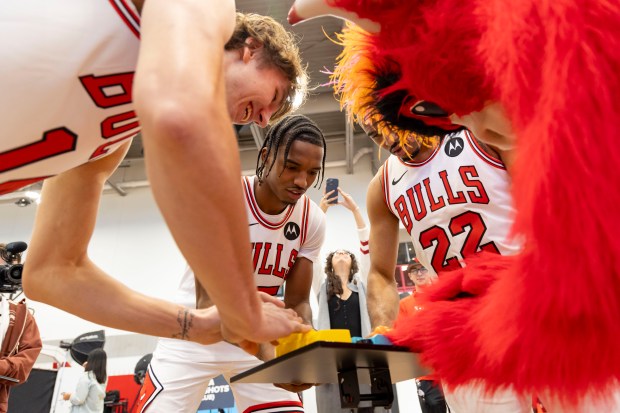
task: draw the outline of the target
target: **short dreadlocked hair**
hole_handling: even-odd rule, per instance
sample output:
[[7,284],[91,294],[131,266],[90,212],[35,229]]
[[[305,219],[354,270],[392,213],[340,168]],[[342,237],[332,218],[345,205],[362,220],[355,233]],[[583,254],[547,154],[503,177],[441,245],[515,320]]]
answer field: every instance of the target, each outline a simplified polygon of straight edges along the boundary
[[[323,154],[321,170],[315,187],[320,187],[323,180],[325,166],[326,152],[326,144],[324,135],[316,123],[304,115],[298,114],[286,117],[269,129],[258,156],[257,161],[256,174],[260,183],[271,172],[279,150],[282,145],[284,145],[284,160],[287,161],[291,145],[295,141],[303,141],[323,148]],[[270,158],[273,153],[273,159],[269,165],[266,164]],[[266,157],[261,156],[263,149],[266,149]]]

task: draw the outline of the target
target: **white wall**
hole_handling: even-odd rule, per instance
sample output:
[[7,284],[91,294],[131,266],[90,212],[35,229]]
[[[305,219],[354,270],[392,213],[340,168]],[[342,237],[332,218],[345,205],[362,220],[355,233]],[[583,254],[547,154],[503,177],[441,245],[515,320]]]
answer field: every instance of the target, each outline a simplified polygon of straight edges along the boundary
[[[89,249],[89,256],[105,271],[130,287],[146,294],[167,299],[175,289],[184,268],[185,262],[167,229],[151,195],[149,188],[130,189],[125,198],[113,193],[104,194],[96,227]],[[43,340],[72,339],[78,335],[101,327],[46,305],[30,301],[36,312],[36,318]],[[0,242],[29,241],[36,208],[34,204],[23,208],[10,204],[1,204],[0,209]],[[354,221],[350,212],[341,206],[334,206],[327,213],[327,235],[324,250],[329,251],[339,248],[346,248],[356,252],[358,244]],[[341,187],[352,195],[365,216],[366,189],[371,178],[370,155],[366,155],[355,165],[355,175],[346,175],[344,168],[328,168],[325,177],[339,177]],[[322,195],[324,185],[319,189],[312,188],[307,194],[317,203]],[[106,335],[118,334],[121,332],[106,328]],[[67,297],[80,292],[66,291]],[[24,261],[27,266],[27,252]]]
[[[89,249],[89,254],[95,263],[111,275],[130,287],[146,294],[164,298],[175,289],[177,280],[184,268],[184,260],[175,245],[155,205],[148,188],[131,190],[126,197],[110,194],[103,197],[97,224]],[[101,327],[44,304],[31,301],[31,305],[35,310],[35,315],[43,340],[70,338],[89,331],[100,329]],[[29,242],[35,210],[34,204],[23,208],[10,204],[0,205],[0,242],[24,241]],[[119,332],[106,328],[106,334],[116,334]],[[80,293],[75,291],[66,291],[67,296]],[[27,253],[24,261],[27,266]]]

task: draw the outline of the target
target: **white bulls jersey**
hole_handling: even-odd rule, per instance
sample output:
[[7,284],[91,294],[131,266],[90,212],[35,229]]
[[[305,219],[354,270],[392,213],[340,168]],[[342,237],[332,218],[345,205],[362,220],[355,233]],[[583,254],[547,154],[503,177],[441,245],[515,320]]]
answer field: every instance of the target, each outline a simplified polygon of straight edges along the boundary
[[132,85],[139,47],[139,16],[130,0],[3,0],[0,9],[0,135],[0,194],[7,193],[110,153],[138,132],[138,124],[132,102]]
[[385,200],[389,209],[400,221],[410,235],[418,259],[432,273],[459,268],[463,258],[483,250],[508,255],[519,251],[519,243],[508,238],[514,217],[514,212],[510,194],[510,178],[502,162],[487,154],[468,131],[462,131],[447,136],[428,158],[422,162],[404,161],[395,156],[390,156],[383,166],[382,184]]
[[[304,195],[295,204],[288,207],[278,215],[268,215],[262,212],[258,206],[254,193],[254,184],[256,176],[243,178],[244,197],[249,226],[253,265],[256,284],[259,290],[274,296],[278,291],[279,287],[283,284],[296,259],[303,257],[317,264],[325,233],[325,215],[316,204]],[[193,272],[188,268],[182,278],[176,300],[179,303],[189,307],[195,307],[195,285]]]

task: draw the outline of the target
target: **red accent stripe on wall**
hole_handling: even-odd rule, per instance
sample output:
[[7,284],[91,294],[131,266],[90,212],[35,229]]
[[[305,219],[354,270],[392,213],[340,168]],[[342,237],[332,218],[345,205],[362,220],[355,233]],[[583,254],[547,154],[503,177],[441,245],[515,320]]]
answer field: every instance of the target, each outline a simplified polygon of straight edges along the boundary
[[109,376],[106,391],[115,390],[119,390],[121,399],[126,399],[128,402],[128,412],[132,413],[132,408],[135,403],[136,397],[141,387],[135,383],[133,375],[120,375],[116,376]]

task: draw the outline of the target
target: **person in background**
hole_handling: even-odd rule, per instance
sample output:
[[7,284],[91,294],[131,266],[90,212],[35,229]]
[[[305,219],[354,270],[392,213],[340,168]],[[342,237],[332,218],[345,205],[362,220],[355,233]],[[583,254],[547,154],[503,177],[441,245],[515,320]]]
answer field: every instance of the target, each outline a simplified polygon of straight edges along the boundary
[[[320,330],[327,329],[348,329],[353,337],[367,337],[371,332],[370,320],[366,302],[366,284],[369,265],[369,247],[368,243],[369,229],[356,203],[350,195],[338,188],[342,200],[337,203],[329,203],[337,196],[334,191],[324,194],[319,206],[325,212],[334,205],[341,205],[348,209],[354,216],[360,242],[360,250],[361,256],[359,263],[354,253],[341,249],[331,252],[327,257],[325,263],[325,278],[320,287],[318,296],[319,308],[316,328]],[[333,384],[324,384],[316,387],[317,412],[322,413],[341,412],[339,392],[338,386]]]
[[431,284],[433,280],[428,271],[420,262],[417,258],[414,257],[408,266],[406,272],[407,276],[415,286],[413,292],[405,292],[400,294],[401,304],[403,299],[412,295],[417,292],[419,288]]
[[[25,299],[16,304],[0,294],[0,375],[7,378],[0,378],[0,413],[6,413],[8,409],[9,392],[12,386],[22,383],[27,379],[34,364],[42,348],[42,344],[37,324],[33,316],[27,307]],[[0,265],[5,262],[5,244],[0,244]]]
[[95,349],[89,353],[87,361],[83,364],[85,371],[79,380],[74,393],[63,393],[62,395],[64,400],[69,401],[72,405],[70,413],[102,413],[104,406],[105,390],[107,382],[107,353],[102,349]]
[[[334,191],[324,194],[319,206],[325,213],[331,206],[341,205],[351,211],[355,220],[360,244],[361,257],[359,263],[355,255],[348,251],[342,249],[331,252],[326,259],[324,271],[326,277],[319,290],[319,314],[316,329],[345,328],[351,330],[352,336],[365,337],[370,334],[370,323],[366,303],[366,286],[369,264],[369,247],[368,243],[369,229],[356,203],[350,195],[339,188],[337,189],[343,199],[337,203],[328,202],[337,196]],[[347,311],[346,306],[354,313],[354,318],[345,319],[343,311]],[[352,303],[359,304],[352,307]]]

